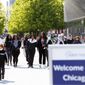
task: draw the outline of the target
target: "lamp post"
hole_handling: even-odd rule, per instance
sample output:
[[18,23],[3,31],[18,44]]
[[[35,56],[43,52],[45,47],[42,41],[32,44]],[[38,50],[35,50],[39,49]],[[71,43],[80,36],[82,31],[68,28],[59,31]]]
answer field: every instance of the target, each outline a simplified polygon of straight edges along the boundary
[[84,34],[85,33],[84,26],[84,19],[81,20],[82,28],[82,33]]
[[9,0],[6,0],[6,25],[5,30],[9,31],[8,30],[8,25],[9,13]]

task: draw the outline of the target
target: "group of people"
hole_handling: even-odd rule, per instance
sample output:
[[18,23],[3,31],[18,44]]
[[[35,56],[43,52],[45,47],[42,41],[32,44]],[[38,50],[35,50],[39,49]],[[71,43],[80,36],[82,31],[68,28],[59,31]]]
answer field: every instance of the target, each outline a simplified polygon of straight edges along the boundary
[[29,67],[33,68],[33,64],[35,52],[36,49],[36,47],[39,53],[39,66],[40,68],[45,66],[46,64],[46,59],[47,61],[47,66],[49,66],[48,52],[48,44],[52,44],[49,40],[49,43],[46,35],[44,32],[40,32],[42,33],[38,36],[37,35],[35,39],[35,36],[33,34],[28,36],[25,36],[24,42],[24,46],[26,55],[26,59],[28,63],[28,67]]
[[13,63],[14,67],[17,67],[18,59],[18,55],[19,57],[21,44],[23,42],[24,50],[25,48],[26,59],[28,66],[29,67],[33,68],[33,63],[36,50],[36,47],[39,53],[39,67],[42,67],[40,66],[44,67],[46,64],[46,59],[47,61],[47,67],[49,65],[48,56],[48,51],[47,47],[48,49],[48,44],[52,44],[48,42],[47,43],[47,38],[45,33],[43,32],[41,32],[40,36],[35,37],[33,33],[28,36],[27,34],[23,40],[22,42],[22,39],[20,38],[17,37],[19,36],[14,35],[12,39],[11,35],[7,35],[5,42],[5,46],[7,55],[8,56],[8,60],[7,64],[10,65],[12,65],[12,61],[13,59]]
[[[13,65],[14,65],[14,67],[17,67],[17,63],[18,63],[18,57],[20,53],[21,41],[20,38],[17,35],[15,35],[13,37],[11,35],[8,34],[5,41],[5,49],[7,54],[7,57],[8,59],[7,59],[8,60],[7,63],[8,65],[10,64],[10,65],[12,65],[12,60],[13,60]],[[12,58],[13,58],[13,59]]]
[[70,34],[69,35],[65,35],[64,31],[62,30],[50,30],[49,32],[48,30],[47,37],[53,42],[51,43],[58,44],[80,44],[85,43],[85,39],[81,39],[84,37],[79,36],[75,36],[74,34],[74,36]]
[[[26,35],[23,40],[17,35],[13,35],[13,36],[9,34],[8,34],[4,40],[4,43],[2,44],[0,44],[0,80],[4,78],[5,68],[4,69],[5,63],[6,61],[7,65],[11,65],[12,66],[17,67],[19,54],[20,54],[20,49],[23,42],[23,45],[25,52],[26,55],[23,56],[26,56],[26,60],[27,62],[28,68],[33,68],[34,57],[35,55],[36,49],[36,47],[39,53],[39,67],[41,68],[45,66],[49,66],[48,55],[48,44],[51,44],[51,41],[50,43],[48,42],[47,41],[47,37],[45,33],[44,32],[40,32],[42,33],[38,36],[36,36],[32,33],[28,36]],[[4,39],[0,40],[0,43],[2,40]],[[46,62],[47,59],[47,64]],[[2,75],[4,76],[1,76]]]
[[73,38],[72,35],[69,35],[69,37],[66,37],[63,32],[63,31],[58,32],[60,33],[56,32],[48,32],[47,34],[43,32],[42,31],[39,35],[35,36],[32,32],[30,35],[25,35],[23,39],[19,36],[18,35],[14,35],[12,36],[8,34],[5,39],[4,43],[1,43],[1,39],[0,42],[0,80],[3,79],[4,79],[5,69],[4,70],[5,64],[6,61],[7,63],[7,65],[14,65],[12,66],[17,67],[19,54],[20,54],[20,48],[23,42],[23,47],[25,51],[25,54],[27,55],[23,55],[27,58],[26,59],[28,67],[29,68],[33,68],[34,59],[36,50],[36,47],[39,54],[39,61],[38,63],[40,68],[47,67],[49,66],[48,48],[48,45],[51,44],[80,44],[82,43],[79,36],[75,36],[77,37]]
[[14,35],[12,39],[11,35],[8,34],[6,38],[7,39],[4,39],[0,38],[0,80],[3,79],[4,79],[5,71],[5,64],[6,62],[9,66],[9,64],[12,65],[12,57],[13,59],[13,63],[14,67],[16,67],[18,62],[18,57],[20,53],[21,41],[19,40],[17,35]]

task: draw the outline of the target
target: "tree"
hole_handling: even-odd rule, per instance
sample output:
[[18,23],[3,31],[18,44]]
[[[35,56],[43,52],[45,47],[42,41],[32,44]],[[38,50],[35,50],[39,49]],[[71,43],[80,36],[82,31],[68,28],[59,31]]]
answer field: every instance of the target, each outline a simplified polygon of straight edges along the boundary
[[23,33],[21,32],[37,31],[40,30],[40,31],[44,30],[42,31],[46,31],[52,28],[63,28],[63,22],[64,24],[63,17],[63,0],[16,0],[15,4],[13,6],[11,15],[9,23],[10,32],[11,31],[15,33],[19,32]]
[[47,30],[53,28],[59,28],[63,27],[63,6],[62,2],[64,1],[60,0],[36,0],[33,2],[31,2],[30,9],[30,13],[28,19],[29,25],[29,29],[32,30],[39,30],[37,29],[42,30]]
[[5,12],[3,7],[1,3],[0,4],[0,34],[2,34],[5,26]]

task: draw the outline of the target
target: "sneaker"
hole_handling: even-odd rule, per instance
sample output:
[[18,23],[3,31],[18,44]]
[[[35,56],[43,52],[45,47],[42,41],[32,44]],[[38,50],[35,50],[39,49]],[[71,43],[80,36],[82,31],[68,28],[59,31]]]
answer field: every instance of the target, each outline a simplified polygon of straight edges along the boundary
[[12,63],[10,63],[10,66],[12,66]]
[[15,67],[15,63],[13,66]]
[[30,67],[33,68],[33,66]]
[[17,64],[14,66],[17,67]]
[[49,67],[49,63],[47,63],[47,67]]
[[47,65],[43,64],[45,65],[42,65],[42,68],[45,69],[47,68]]
[[0,75],[0,79],[1,81],[1,77]]
[[41,68],[41,64],[39,64],[39,68]]
[[29,64],[28,67],[29,68],[30,68]]
[[42,68],[45,68],[45,65],[42,65]]
[[9,63],[7,63],[7,66],[9,66]]
[[14,67],[17,67],[16,63],[15,65],[14,63]]
[[2,75],[2,79],[4,79],[4,75]]

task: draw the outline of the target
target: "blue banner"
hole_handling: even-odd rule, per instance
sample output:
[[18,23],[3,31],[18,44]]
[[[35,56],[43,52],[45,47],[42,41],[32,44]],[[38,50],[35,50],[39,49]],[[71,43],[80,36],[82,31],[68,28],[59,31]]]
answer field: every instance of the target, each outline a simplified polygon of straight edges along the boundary
[[85,60],[53,60],[52,63],[53,67],[52,65],[52,71],[53,81],[53,85],[85,85]]

